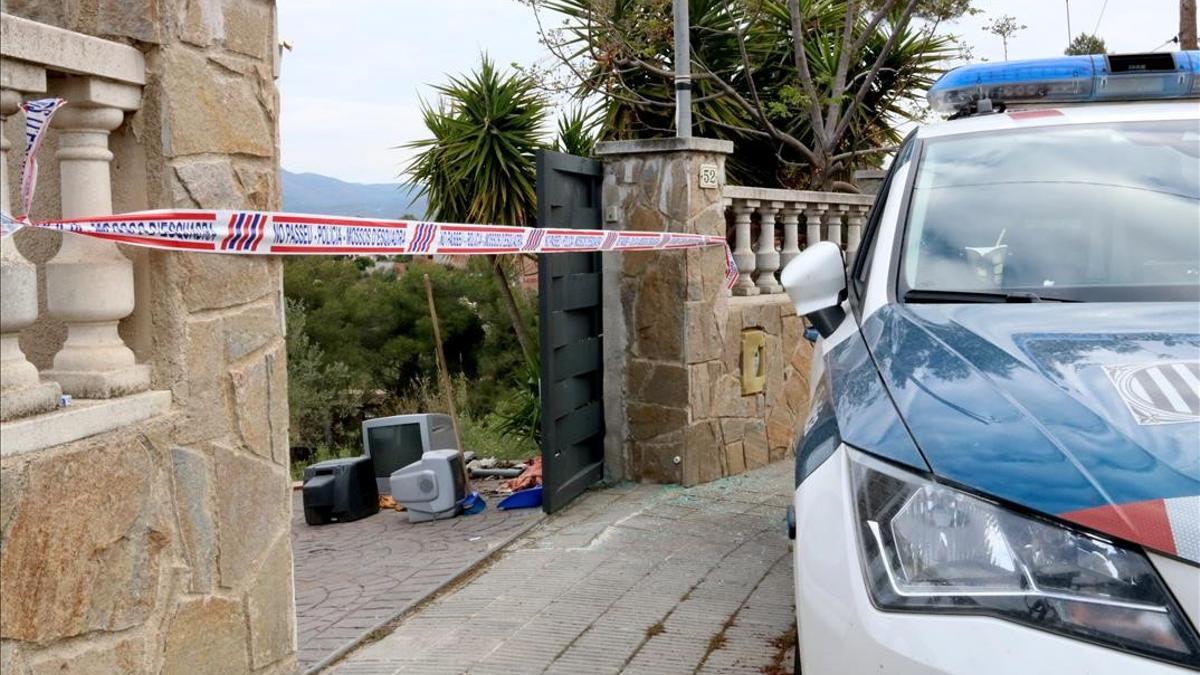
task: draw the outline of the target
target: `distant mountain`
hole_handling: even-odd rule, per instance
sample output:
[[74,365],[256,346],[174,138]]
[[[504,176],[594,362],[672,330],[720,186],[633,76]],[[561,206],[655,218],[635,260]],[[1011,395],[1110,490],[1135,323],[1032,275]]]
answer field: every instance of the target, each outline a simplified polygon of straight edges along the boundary
[[284,210],[290,212],[398,219],[407,214],[425,217],[428,200],[423,196],[416,198],[419,188],[415,185],[403,183],[378,183],[372,184],[352,183],[313,173],[293,173],[283,169],[282,174]]

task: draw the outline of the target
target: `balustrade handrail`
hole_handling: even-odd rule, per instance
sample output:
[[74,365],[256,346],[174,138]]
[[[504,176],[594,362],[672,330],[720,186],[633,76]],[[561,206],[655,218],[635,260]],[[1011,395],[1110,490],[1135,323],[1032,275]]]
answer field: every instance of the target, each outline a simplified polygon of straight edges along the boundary
[[[4,68],[15,70],[20,68],[14,61],[34,65],[43,69],[68,74],[93,76],[120,83],[142,86],[146,81],[145,57],[140,51],[130,46],[0,12],[0,56],[5,59]],[[8,76],[0,80],[0,85],[21,89],[19,83],[7,81]]]
[[834,204],[849,204],[870,207],[874,201],[874,195],[839,192],[833,192],[727,185],[723,189],[722,195],[728,200],[739,199],[763,201],[796,202]]

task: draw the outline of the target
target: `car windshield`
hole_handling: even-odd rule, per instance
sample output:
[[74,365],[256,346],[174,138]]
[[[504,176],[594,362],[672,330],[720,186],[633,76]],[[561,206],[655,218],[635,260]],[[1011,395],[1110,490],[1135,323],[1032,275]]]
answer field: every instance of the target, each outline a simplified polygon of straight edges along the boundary
[[913,190],[903,253],[901,291],[926,298],[955,292],[1084,301],[1197,299],[1200,293],[1200,123],[1196,120],[1073,125],[936,138],[925,141]]

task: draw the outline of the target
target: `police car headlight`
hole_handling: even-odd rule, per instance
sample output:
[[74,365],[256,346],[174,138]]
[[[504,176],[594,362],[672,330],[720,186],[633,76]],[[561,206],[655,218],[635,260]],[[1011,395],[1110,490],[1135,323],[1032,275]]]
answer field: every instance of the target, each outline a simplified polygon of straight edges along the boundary
[[868,589],[876,606],[883,610],[986,615],[1192,667],[1200,666],[1200,639],[1184,618],[1164,584],[1143,553],[1056,522],[1018,513],[976,496],[928,480],[856,452],[851,452],[851,473]]

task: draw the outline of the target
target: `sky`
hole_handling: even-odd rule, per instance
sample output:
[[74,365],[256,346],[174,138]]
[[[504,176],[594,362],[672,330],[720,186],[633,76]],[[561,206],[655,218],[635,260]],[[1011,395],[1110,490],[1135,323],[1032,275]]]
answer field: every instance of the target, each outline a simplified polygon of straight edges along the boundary
[[[499,65],[549,63],[545,49],[538,42],[537,25],[531,9],[514,0],[286,0],[278,3],[279,36],[293,47],[284,53],[280,81],[282,166],[289,171],[319,173],[352,182],[397,182],[412,151],[394,147],[427,136],[420,114],[420,100],[434,100],[432,86],[476,67],[484,51]],[[1002,42],[982,28],[994,18],[1009,14],[1028,27],[1009,40],[1009,59],[1034,58],[1061,54],[1067,42],[1066,6],[1069,1],[1072,32],[1094,32],[1104,38],[1110,52],[1140,52],[1174,47],[1161,45],[1176,34],[1178,26],[1178,0],[975,0],[974,6],[985,13],[956,22],[948,27],[973,47],[975,59],[1003,60]]]

